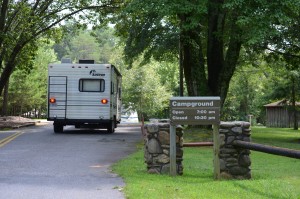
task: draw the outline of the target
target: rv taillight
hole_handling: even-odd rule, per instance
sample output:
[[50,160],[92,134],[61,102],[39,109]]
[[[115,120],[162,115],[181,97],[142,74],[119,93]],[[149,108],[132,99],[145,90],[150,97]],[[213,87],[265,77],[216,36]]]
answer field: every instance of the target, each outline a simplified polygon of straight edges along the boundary
[[50,98],[49,101],[51,103],[56,103],[56,99],[54,98]]
[[106,99],[102,99],[101,102],[103,104],[107,104],[108,102],[108,100]]

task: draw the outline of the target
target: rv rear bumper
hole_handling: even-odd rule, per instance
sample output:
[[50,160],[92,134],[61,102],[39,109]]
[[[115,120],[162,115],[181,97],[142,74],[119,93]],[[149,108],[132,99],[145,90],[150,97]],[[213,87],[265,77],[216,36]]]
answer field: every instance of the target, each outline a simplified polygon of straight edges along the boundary
[[113,120],[105,119],[63,119],[51,118],[47,118],[48,121],[54,121],[54,123],[62,125],[89,125],[106,126]]

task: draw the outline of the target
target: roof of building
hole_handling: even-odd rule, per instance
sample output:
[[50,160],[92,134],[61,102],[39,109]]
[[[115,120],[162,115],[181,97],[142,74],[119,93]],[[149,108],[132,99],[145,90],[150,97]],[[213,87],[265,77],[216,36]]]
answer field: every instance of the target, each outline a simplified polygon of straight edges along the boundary
[[[264,107],[281,107],[289,105],[291,105],[291,102],[286,99],[282,99],[284,100],[277,101],[269,104],[264,105]],[[296,102],[296,106],[300,106],[300,102]]]

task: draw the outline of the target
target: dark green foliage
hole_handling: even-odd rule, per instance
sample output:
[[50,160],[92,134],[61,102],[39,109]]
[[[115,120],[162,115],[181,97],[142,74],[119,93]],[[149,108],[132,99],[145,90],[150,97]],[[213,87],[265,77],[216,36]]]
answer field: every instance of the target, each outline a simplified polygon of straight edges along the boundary
[[[144,1],[132,0],[127,2],[123,10],[115,16],[115,22],[118,35],[122,37],[126,44],[125,51],[125,56],[130,65],[140,55],[144,56],[144,63],[148,63],[151,57],[160,60],[166,60],[172,57],[181,57],[185,75],[185,79],[187,87],[188,95],[216,95],[220,96],[223,104],[227,96],[230,80],[239,64],[240,52],[243,45],[245,49],[252,50],[258,52],[268,49],[288,57],[297,57],[295,52],[298,48],[298,37],[297,33],[299,14],[299,1],[277,1],[267,2],[263,0],[247,1],[219,1],[215,0],[201,1],[171,1],[167,0],[159,1]],[[180,52],[183,57],[179,56]]]
[[[87,21],[84,20],[92,19],[95,15],[92,11],[100,12],[106,9],[111,11],[113,9],[119,6],[120,2],[116,1],[108,1],[104,0],[94,1],[89,0],[81,1],[66,0],[52,1],[16,1],[2,0],[0,3],[0,47],[0,94],[1,94],[5,85],[16,66],[21,65],[26,66],[31,65],[26,63],[28,57],[32,57],[37,48],[31,48],[29,51],[29,47],[34,45],[37,40],[42,36],[49,38],[58,38],[56,26],[61,25],[63,21],[70,20],[74,20],[73,16],[76,15],[76,24],[82,27]],[[91,11],[83,14],[83,10],[89,10]]]
[[52,48],[53,43],[47,44],[44,39],[37,42],[39,45],[35,59],[32,59],[32,66],[30,71],[28,67],[24,68],[20,68],[16,69],[10,79],[10,83],[8,95],[7,115],[20,115],[34,117],[45,117],[46,112],[47,108],[47,67],[49,62],[54,62],[56,59],[54,52]]

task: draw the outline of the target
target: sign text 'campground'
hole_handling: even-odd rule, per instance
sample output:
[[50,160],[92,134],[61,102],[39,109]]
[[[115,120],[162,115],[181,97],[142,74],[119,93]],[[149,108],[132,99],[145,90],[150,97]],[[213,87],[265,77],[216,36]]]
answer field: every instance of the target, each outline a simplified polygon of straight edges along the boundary
[[170,108],[171,112],[170,117],[171,123],[176,124],[206,125],[209,124],[219,124],[220,116],[220,97],[172,97],[170,100]]

